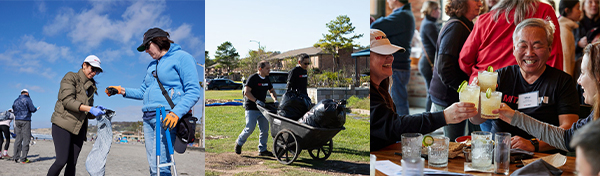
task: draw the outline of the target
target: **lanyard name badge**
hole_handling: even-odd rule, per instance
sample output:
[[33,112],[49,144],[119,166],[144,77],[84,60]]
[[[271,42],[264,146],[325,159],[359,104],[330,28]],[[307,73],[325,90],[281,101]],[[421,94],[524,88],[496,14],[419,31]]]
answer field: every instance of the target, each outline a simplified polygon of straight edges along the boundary
[[535,92],[523,93],[525,94],[520,94],[518,100],[518,109],[523,109],[527,108],[536,107],[540,105],[539,96],[539,91],[533,91]]

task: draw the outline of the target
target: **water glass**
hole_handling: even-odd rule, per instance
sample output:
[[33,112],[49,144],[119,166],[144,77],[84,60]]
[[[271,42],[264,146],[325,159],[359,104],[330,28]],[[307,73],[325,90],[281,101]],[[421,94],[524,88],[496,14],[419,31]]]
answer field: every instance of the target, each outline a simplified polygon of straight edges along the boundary
[[492,165],[493,148],[492,135],[490,132],[479,131],[471,132],[472,140],[472,151],[471,149],[472,167],[478,169],[484,170],[489,169]]
[[401,160],[402,170],[402,176],[423,176],[424,174],[424,160],[423,158],[415,159],[410,159],[404,158]]
[[402,145],[402,158],[410,159],[414,159],[414,160],[422,158],[421,157],[421,149],[423,136],[419,133],[405,133],[401,135]]
[[374,155],[370,154],[370,176],[375,176],[375,171],[376,169],[375,170],[376,157],[377,159],[376,155]]
[[511,138],[511,134],[506,132],[497,132],[499,133],[495,133],[495,138],[496,144],[495,142],[494,157],[495,169],[495,173],[500,174],[508,175],[509,173],[510,158]]
[[444,136],[436,136],[434,137],[433,138],[433,144],[428,147],[428,165],[434,167],[446,167],[448,164],[449,141],[449,138]]

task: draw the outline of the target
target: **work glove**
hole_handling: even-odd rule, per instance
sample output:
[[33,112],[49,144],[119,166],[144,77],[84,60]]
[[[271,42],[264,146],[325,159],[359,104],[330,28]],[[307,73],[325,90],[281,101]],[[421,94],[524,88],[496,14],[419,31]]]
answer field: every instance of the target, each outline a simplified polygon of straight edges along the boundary
[[162,123],[162,127],[165,129],[173,129],[176,125],[179,119],[179,118],[175,113],[171,112],[166,115],[167,116],[163,119]]
[[95,116],[97,116],[105,114],[105,112],[101,109],[97,107],[91,107],[89,111],[89,113],[90,113]]
[[256,104],[262,107],[265,107],[265,103],[262,101],[257,99],[255,102]]
[[120,86],[110,86],[105,89],[105,93],[109,96],[111,96],[117,94],[122,94],[121,89],[123,88]]

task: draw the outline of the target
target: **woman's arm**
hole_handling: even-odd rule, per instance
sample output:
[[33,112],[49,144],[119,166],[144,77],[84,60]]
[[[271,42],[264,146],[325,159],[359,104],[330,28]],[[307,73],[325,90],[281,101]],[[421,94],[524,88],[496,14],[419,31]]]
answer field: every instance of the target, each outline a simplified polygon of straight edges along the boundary
[[58,98],[62,103],[66,110],[73,111],[75,112],[80,111],[80,105],[84,104],[83,102],[76,100],[76,82],[74,78],[76,76],[78,76],[74,73],[70,72],[65,75],[61,81],[60,86]]
[[198,73],[196,67],[196,63],[194,58],[190,54],[182,57],[181,61],[176,69],[180,69],[178,71],[183,87],[184,94],[180,101],[175,106],[172,111],[173,112],[180,117],[183,117],[196,103],[199,99],[201,89],[199,84]]
[[519,111],[515,111],[514,115],[511,120],[510,124],[519,128],[536,137],[550,145],[562,150],[569,151],[569,150],[565,144],[564,138],[566,130],[562,128],[558,127],[542,122],[527,115]]

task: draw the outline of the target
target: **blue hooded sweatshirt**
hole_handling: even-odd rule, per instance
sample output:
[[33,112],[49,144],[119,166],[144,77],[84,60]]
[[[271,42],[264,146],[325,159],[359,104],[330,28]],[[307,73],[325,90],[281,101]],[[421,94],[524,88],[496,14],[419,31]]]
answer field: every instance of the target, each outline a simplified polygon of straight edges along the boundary
[[[188,53],[182,50],[179,44],[171,43],[170,49],[159,61],[154,60],[148,65],[146,74],[140,88],[125,88],[125,93],[124,97],[134,99],[143,100],[142,112],[154,112],[158,106],[164,106],[166,110],[173,112],[180,118],[188,112],[199,99],[201,89],[199,83],[198,72],[197,72],[195,59]],[[172,111],[169,103],[163,95],[158,83],[152,72],[156,70],[156,63],[158,63],[158,76],[165,89],[168,93],[176,107]]]
[[14,102],[12,108],[15,116],[15,120],[31,121],[31,117],[32,113],[36,112],[37,108],[33,105],[32,101],[28,95],[19,95],[19,96]]

